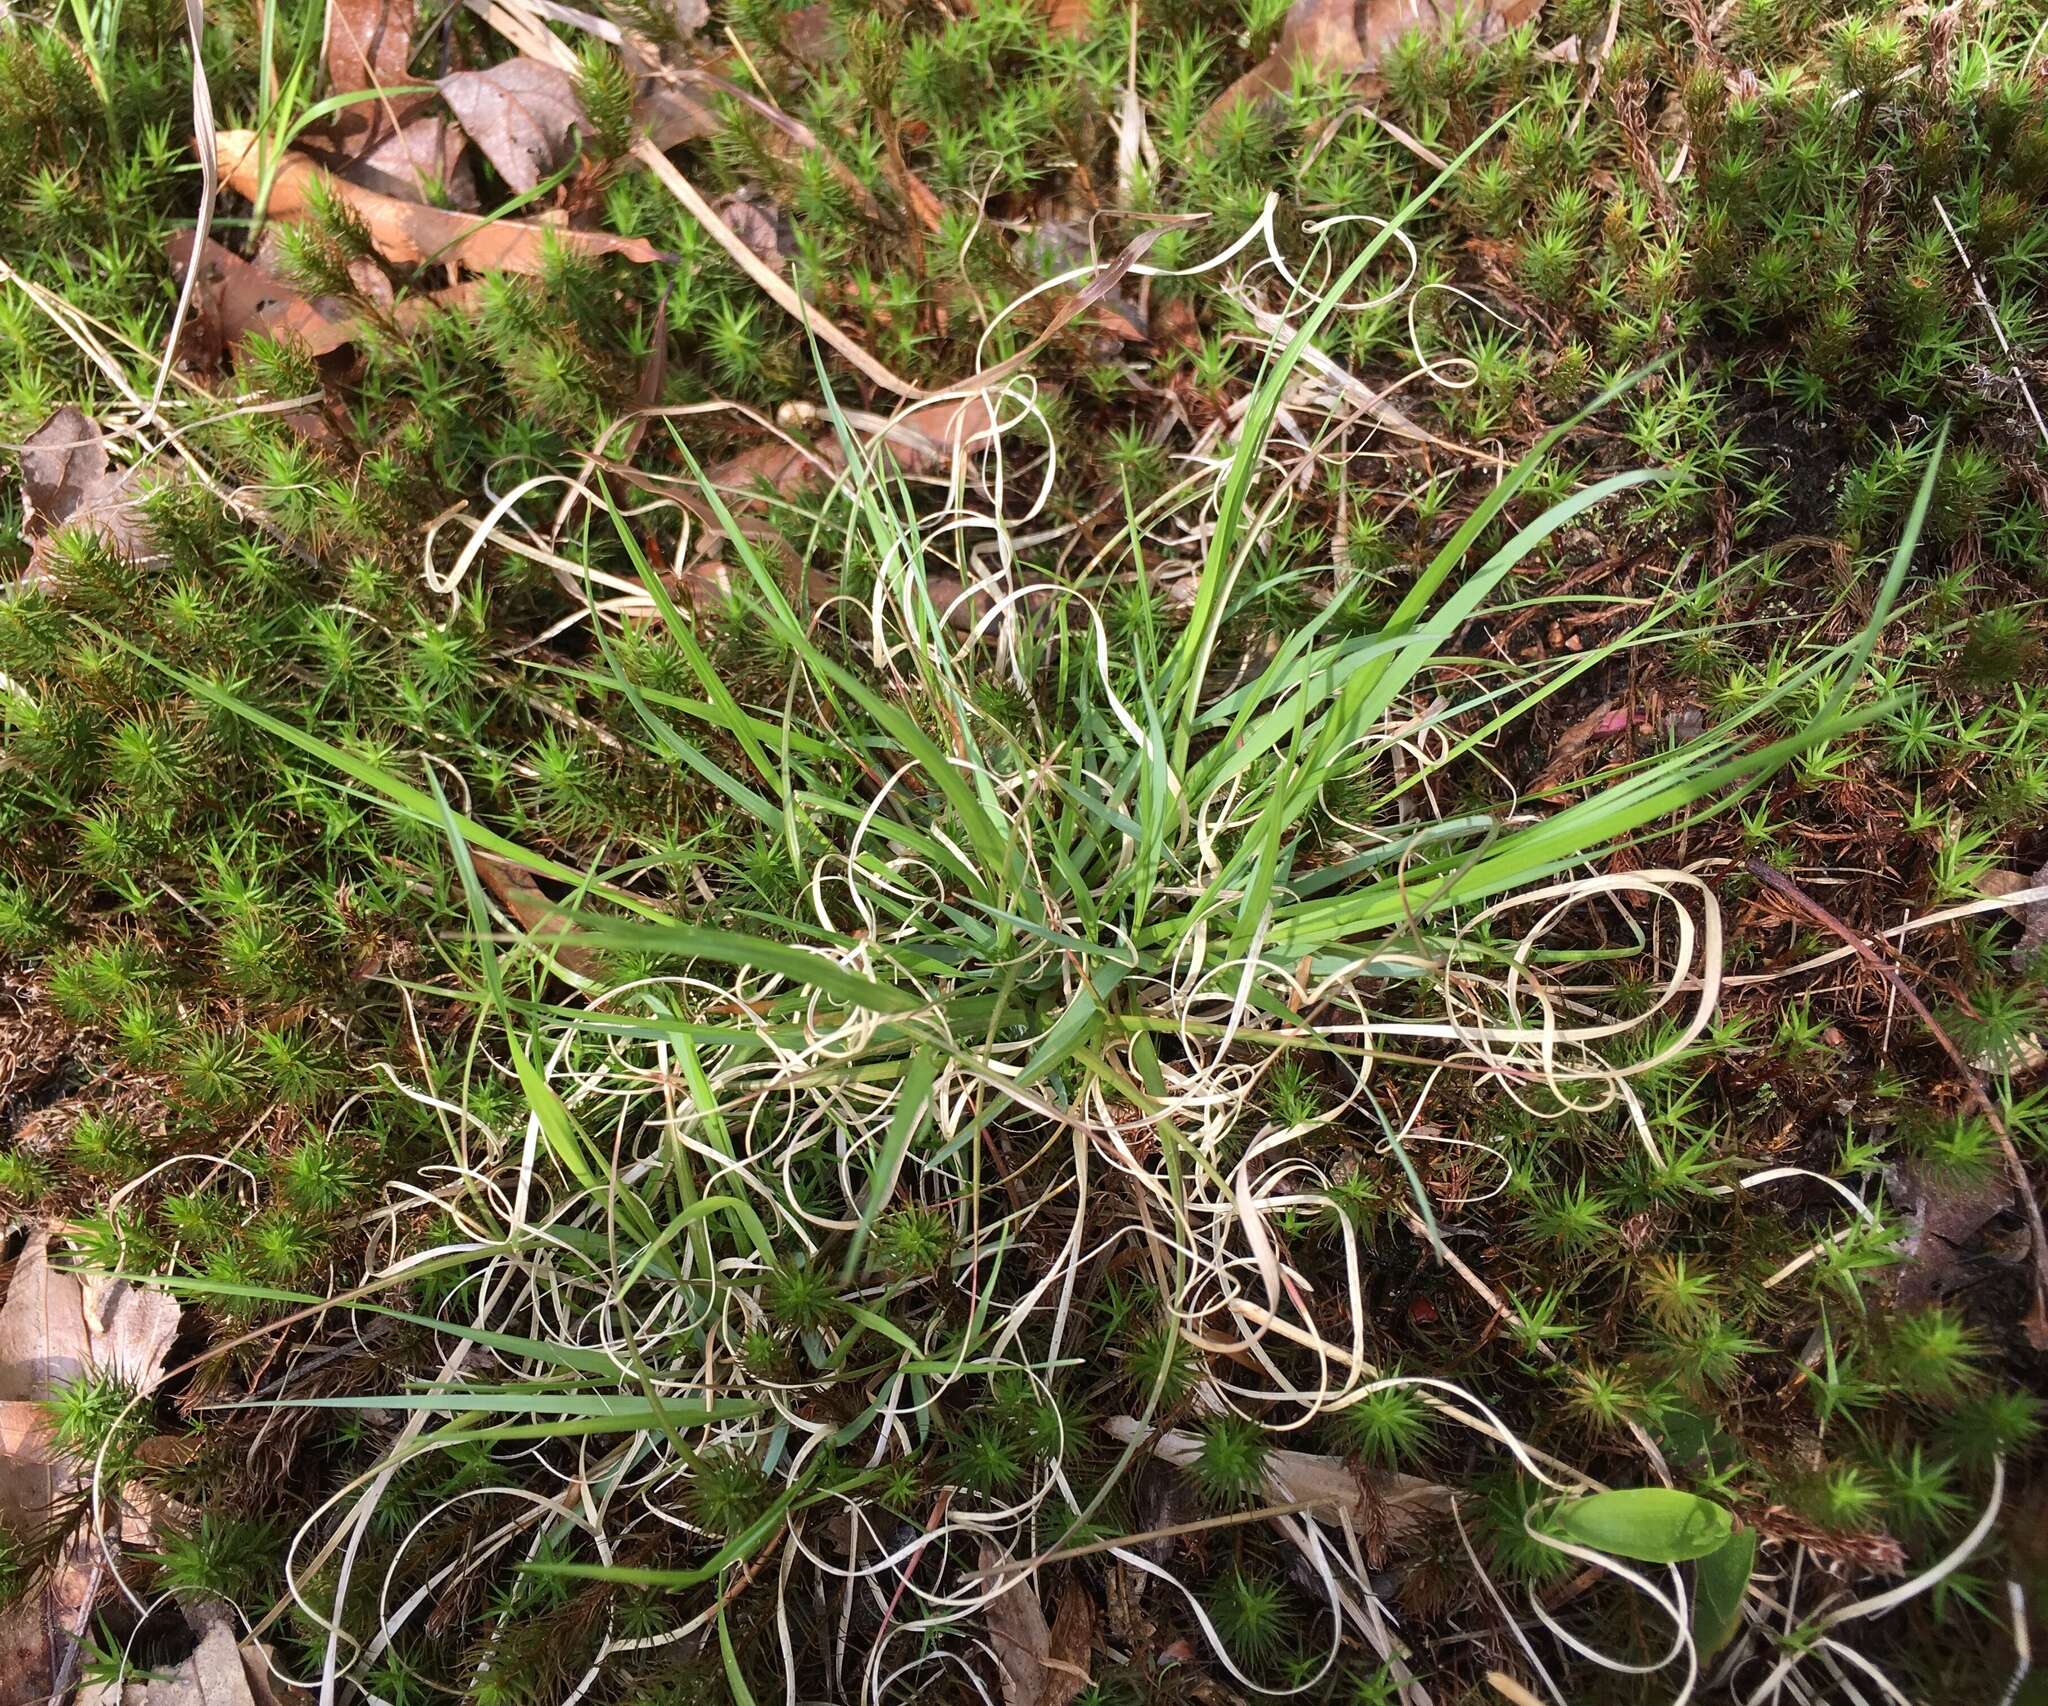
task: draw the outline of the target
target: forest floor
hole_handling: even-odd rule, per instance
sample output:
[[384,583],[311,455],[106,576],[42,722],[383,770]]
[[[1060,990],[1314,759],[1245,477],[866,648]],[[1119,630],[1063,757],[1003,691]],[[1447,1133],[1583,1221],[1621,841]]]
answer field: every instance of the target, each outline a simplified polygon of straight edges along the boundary
[[84,0],[0,31],[0,918],[0,1701],[959,1702],[2037,1702],[2048,1621],[2048,826],[2048,12],[2028,4],[1856,8],[1829,0],[1405,0],[607,0],[593,12],[540,0]]

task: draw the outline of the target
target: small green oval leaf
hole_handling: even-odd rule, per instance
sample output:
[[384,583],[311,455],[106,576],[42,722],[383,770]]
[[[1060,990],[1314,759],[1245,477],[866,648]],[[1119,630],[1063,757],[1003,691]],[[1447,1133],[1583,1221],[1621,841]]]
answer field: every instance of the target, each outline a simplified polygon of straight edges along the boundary
[[1758,1535],[1752,1528],[1735,1532],[1719,1548],[1699,1558],[1696,1568],[1692,1632],[1699,1661],[1703,1664],[1731,1640],[1740,1628],[1743,1603],[1758,1548]]
[[1667,1488],[1634,1488],[1595,1494],[1556,1506],[1545,1525],[1557,1537],[1613,1555],[1656,1564],[1677,1563],[1701,1558],[1723,1547],[1732,1533],[1733,1518],[1726,1509],[1698,1495]]

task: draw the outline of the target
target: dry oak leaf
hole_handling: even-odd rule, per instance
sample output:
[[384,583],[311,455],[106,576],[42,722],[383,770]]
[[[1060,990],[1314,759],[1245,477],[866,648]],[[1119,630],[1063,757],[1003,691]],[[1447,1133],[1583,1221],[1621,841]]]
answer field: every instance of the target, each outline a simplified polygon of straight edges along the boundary
[[574,928],[566,915],[520,866],[481,851],[473,856],[479,877],[540,952],[574,978],[596,978],[602,975],[602,965],[590,951],[560,939]]
[[1886,1183],[1894,1201],[1906,1209],[1906,1235],[1898,1247],[1902,1262],[1886,1276],[1895,1282],[1894,1299],[1900,1308],[1917,1308],[1938,1300],[1968,1278],[1962,1265],[1984,1228],[2013,1201],[2012,1184],[2001,1174],[1985,1180],[1946,1176],[1937,1169],[1908,1163],[1890,1171]]
[[[840,411],[870,452],[881,450],[906,474],[920,475],[957,470],[960,461],[996,441],[999,424],[988,391],[978,390],[937,397],[886,417],[855,409]],[[707,480],[733,501],[732,493],[752,494],[764,480],[779,496],[788,497],[838,473],[840,462],[836,446],[829,443],[815,449],[798,438],[749,447],[708,471]],[[819,405],[791,401],[778,410],[778,424],[788,430],[828,422],[830,413]]]
[[[1037,7],[1050,34],[1076,36],[1087,34],[1092,24],[1092,0],[1038,0]],[[971,1],[963,10],[972,11],[978,9]]]
[[691,142],[716,135],[723,127],[716,113],[685,90],[651,74],[638,79],[634,114],[655,147],[665,152]]
[[[976,384],[917,404],[887,416],[856,409],[838,411],[870,450],[884,450],[905,473],[922,476],[944,470],[957,475],[969,454],[996,443],[1001,424],[989,390]],[[798,400],[783,404],[777,411],[778,424],[786,428],[821,426],[833,418],[826,407]]]
[[[317,358],[352,342],[355,316],[347,304],[330,297],[311,298],[209,238],[202,252],[195,301],[203,318],[218,329],[222,342],[232,348],[253,331],[271,337],[289,334]],[[176,232],[165,248],[173,267],[181,276],[191,262],[194,233]]]
[[412,49],[415,0],[328,0],[324,52],[330,94],[405,85]]
[[1375,70],[1386,50],[1415,29],[1440,34],[1456,16],[1484,42],[1537,16],[1544,0],[1481,0],[1476,11],[1462,0],[1296,0],[1283,23],[1279,40],[1265,60],[1235,81],[1210,109],[1205,125],[1240,100],[1263,101],[1287,91],[1295,66],[1305,64],[1320,70],[1349,73]]
[[714,209],[748,248],[778,272],[786,272],[788,251],[794,243],[787,216],[774,203],[742,192],[720,199]]
[[148,1706],[256,1706],[246,1667],[231,1624],[223,1618],[211,1621],[202,1632],[198,1647],[165,1679],[153,1679],[148,1686]]
[[528,58],[515,58],[479,71],[456,72],[439,80],[439,91],[464,130],[509,186],[520,193],[529,192],[573,157],[572,132],[586,123],[574,81],[563,69]]
[[[323,56],[330,95],[407,86],[416,0],[327,0]],[[342,151],[353,156],[397,127],[403,120],[388,97],[349,102],[325,124],[332,141]]]
[[[776,526],[763,516],[835,477],[841,465],[835,446],[815,448],[794,437],[751,445],[705,470],[704,482],[717,492],[740,533],[757,542],[772,542]],[[690,561],[681,572],[682,586],[694,604],[717,604],[731,598],[732,584],[723,553],[725,534],[714,508],[698,490],[670,492],[698,521],[702,530]]]
[[115,469],[99,425],[73,405],[59,409],[22,443],[18,455],[27,514],[25,530],[31,541],[31,576],[41,577],[49,536],[59,528],[75,525],[93,529],[125,556],[146,555],[142,520],[137,501],[145,488],[136,469]]
[[384,95],[348,102],[302,139],[301,145],[341,178],[381,193],[424,201],[428,182],[438,184],[447,201],[456,206],[476,206],[474,178],[462,157],[467,141],[445,113],[433,109],[432,94],[410,77],[416,0],[328,0],[324,52],[330,95],[345,95],[367,90],[411,89],[403,96]]
[[33,1231],[17,1261],[4,1305],[0,1305],[0,1402],[42,1402],[89,1372],[105,1372],[136,1391],[148,1393],[162,1377],[162,1362],[177,1334],[181,1311],[172,1297],[125,1282],[83,1277],[50,1266],[48,1230]]
[[666,64],[658,47],[629,30],[622,37],[619,50],[634,81],[634,119],[656,148],[665,152],[689,142],[717,135],[724,127],[716,111],[685,88],[686,73]]
[[939,398],[912,407],[898,414],[878,433],[875,442],[891,451],[907,472],[919,474],[954,468],[972,452],[992,445],[999,435],[996,411],[987,391],[977,390],[966,394]]
[[111,480],[109,456],[99,426],[76,407],[68,404],[54,413],[21,445],[19,458],[29,526],[46,530],[65,524],[103,496]]
[[[340,180],[299,151],[286,152],[270,190],[269,211],[273,218],[290,220],[307,212],[318,187],[358,214],[379,254],[400,265],[459,264],[476,271],[502,270],[532,274],[542,271],[546,243],[551,236],[566,248],[585,255],[615,254],[644,265],[664,258],[648,240],[508,219],[492,220],[400,200]],[[236,192],[252,200],[259,186],[257,134],[249,131],[223,131],[217,140],[225,183]]]
[[[834,450],[820,452],[799,441],[776,440],[750,446],[716,464],[706,472],[705,482],[720,494],[737,519],[741,508],[762,503],[765,489],[785,500],[833,475],[840,464]],[[712,514],[709,504],[704,505],[705,514]]]
[[1044,0],[1045,22],[1053,35],[1086,35],[1091,29],[1093,8],[1089,0]]
[[815,3],[798,7],[784,14],[780,21],[781,45],[788,55],[807,67],[814,69],[841,61],[845,56],[845,43],[829,4]]
[[[1000,1675],[1004,1706],[1066,1706],[1092,1681],[1086,1664],[1092,1648],[1095,1621],[1092,1598],[1077,1585],[1067,1584],[1053,1624],[1048,1626],[1039,1601],[1034,1577],[1026,1574],[989,1601],[983,1610]],[[1013,1560],[984,1539],[980,1552],[980,1566],[992,1581]]]
[[438,199],[457,209],[476,209],[479,199],[475,175],[467,157],[469,137],[447,113],[429,110],[403,119],[396,129],[353,158],[338,157],[320,161],[350,183],[403,200],[425,201],[433,188],[439,191]]
[[[120,1282],[89,1280],[50,1267],[48,1230],[37,1228],[20,1254],[0,1314],[0,1528],[17,1535],[43,1528],[53,1507],[78,1500],[89,1469],[57,1448],[44,1405],[61,1388],[92,1372],[107,1372],[145,1396],[158,1384],[179,1324],[179,1306],[167,1295]],[[45,1698],[63,1681],[99,1579],[97,1544],[82,1529],[70,1537],[37,1587],[0,1609],[0,1688],[6,1699]]]

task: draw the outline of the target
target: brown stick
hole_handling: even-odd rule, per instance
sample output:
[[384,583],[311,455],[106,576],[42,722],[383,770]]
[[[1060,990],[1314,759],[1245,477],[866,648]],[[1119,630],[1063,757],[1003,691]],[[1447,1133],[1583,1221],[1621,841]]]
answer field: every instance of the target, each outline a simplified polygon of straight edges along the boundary
[[965,1572],[968,1580],[1002,1579],[1014,1574],[1020,1581],[1052,1564],[1095,1555],[1109,1550],[1139,1546],[1154,1541],[1222,1529],[1336,1506],[1342,1502],[1333,1496],[1268,1505],[1162,1526],[1068,1547]]
[[2010,1179],[2030,1228],[2035,1282],[2035,1306],[2025,1325],[2029,1340],[2036,1349],[2048,1349],[2048,1234],[2039,1204],[2021,1160],[2002,1119],[1985,1090],[1981,1078],[1914,989],[1907,984],[1880,950],[1780,873],[1758,860],[1749,860],[1744,868],[1774,893],[1788,901],[1843,940],[1914,1011],[1949,1058],[1964,1083],[1970,1099],[1998,1137]]

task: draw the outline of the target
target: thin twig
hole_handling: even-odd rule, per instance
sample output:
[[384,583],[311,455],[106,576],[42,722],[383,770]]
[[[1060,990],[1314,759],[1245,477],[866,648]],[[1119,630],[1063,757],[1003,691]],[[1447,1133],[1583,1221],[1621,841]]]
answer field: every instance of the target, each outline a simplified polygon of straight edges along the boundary
[[1744,867],[1768,889],[1788,901],[1843,940],[1914,1011],[1949,1058],[1964,1083],[1969,1098],[1997,1136],[2013,1186],[2030,1229],[2036,1294],[2035,1309],[2027,1325],[2028,1338],[2039,1348],[2048,1348],[2048,1230],[2026,1171],[2002,1118],[1985,1090],[1980,1077],[1922,999],[1876,947],[1787,878],[1761,861],[1752,859]]
[[1975,265],[1967,251],[1941,199],[1937,195],[1934,199],[1934,206],[1970,278],[1976,300],[1989,323],[2006,360],[2010,374],[2018,385],[2044,445],[2048,445],[2048,426],[2008,339],[1996,309],[1989,299]]

